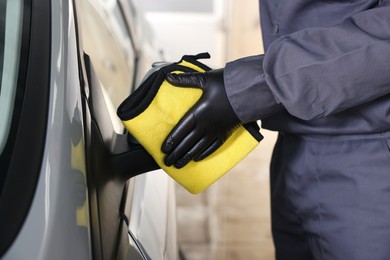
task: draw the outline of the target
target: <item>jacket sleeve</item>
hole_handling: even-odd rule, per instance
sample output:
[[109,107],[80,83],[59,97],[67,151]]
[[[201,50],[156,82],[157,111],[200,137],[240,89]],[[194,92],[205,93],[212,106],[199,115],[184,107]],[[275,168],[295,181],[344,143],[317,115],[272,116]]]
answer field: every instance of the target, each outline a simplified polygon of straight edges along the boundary
[[306,29],[281,37],[271,44],[264,55],[253,56],[237,60],[227,64],[225,70],[225,84],[229,99],[237,115],[244,123],[268,117],[283,107],[292,115],[305,120],[325,117],[343,110],[354,107],[390,93],[390,7],[378,7],[354,15],[338,26],[330,27],[322,27]]

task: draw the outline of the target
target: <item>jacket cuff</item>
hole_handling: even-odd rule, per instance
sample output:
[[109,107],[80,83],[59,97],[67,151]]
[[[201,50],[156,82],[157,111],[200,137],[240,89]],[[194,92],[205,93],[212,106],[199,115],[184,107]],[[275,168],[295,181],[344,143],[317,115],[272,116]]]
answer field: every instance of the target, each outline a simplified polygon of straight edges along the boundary
[[262,65],[264,55],[257,55],[240,59],[227,63],[224,72],[224,81],[227,95],[233,109],[242,123],[252,122],[266,118],[283,109],[282,105],[276,99],[270,90],[264,78],[263,66]]

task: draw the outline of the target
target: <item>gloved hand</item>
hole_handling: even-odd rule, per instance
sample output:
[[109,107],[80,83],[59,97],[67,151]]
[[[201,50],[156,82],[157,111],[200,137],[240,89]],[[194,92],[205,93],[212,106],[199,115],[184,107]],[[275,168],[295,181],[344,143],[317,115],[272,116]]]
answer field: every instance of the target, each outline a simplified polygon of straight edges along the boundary
[[177,168],[182,168],[192,160],[199,161],[211,154],[220,147],[233,131],[235,127],[239,126],[240,121],[231,106],[226,93],[223,76],[223,69],[213,70],[203,73],[196,72],[192,73],[174,74],[167,74],[167,81],[176,86],[181,87],[200,88],[203,92],[202,96],[197,102],[185,115],[166,138],[162,145],[162,150],[166,155],[164,162],[167,166],[173,165]]

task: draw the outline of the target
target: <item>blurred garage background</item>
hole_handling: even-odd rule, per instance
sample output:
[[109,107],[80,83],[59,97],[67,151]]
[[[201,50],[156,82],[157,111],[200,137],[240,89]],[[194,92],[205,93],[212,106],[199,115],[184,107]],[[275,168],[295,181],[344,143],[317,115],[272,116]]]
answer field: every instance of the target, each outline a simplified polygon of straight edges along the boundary
[[[269,192],[269,163],[273,145],[276,139],[276,133],[261,130],[265,138],[254,152],[216,183],[203,193],[198,195],[192,195],[178,185],[176,191],[177,197],[178,237],[182,255],[184,259],[192,260],[217,259],[229,260],[238,259],[267,260],[274,259],[274,250],[272,242],[270,227]],[[164,47],[162,51],[167,60],[177,61],[184,54],[195,54],[207,51],[213,57],[205,63],[214,68],[222,67],[228,61],[247,56],[263,53],[260,31],[258,0],[163,0],[136,0],[137,9],[143,12],[153,31],[157,42]]]

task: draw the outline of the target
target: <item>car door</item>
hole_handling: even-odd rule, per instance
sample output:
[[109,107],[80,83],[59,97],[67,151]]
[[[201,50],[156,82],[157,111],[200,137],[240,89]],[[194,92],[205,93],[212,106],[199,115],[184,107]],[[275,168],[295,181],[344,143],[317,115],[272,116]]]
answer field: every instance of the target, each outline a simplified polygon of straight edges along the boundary
[[4,12],[0,19],[3,24],[1,34],[4,38],[2,49],[3,79],[8,78],[7,83],[1,82],[1,105],[6,104],[10,109],[1,110],[2,115],[6,110],[9,117],[6,124],[8,129],[1,154],[1,172],[2,185],[0,199],[0,258],[5,259],[91,259],[88,202],[86,191],[84,144],[84,124],[82,110],[74,26],[70,3],[46,0],[2,0],[0,10]]

